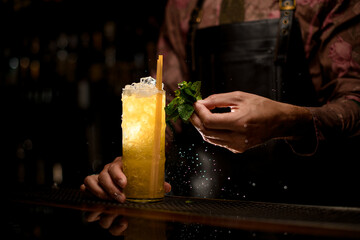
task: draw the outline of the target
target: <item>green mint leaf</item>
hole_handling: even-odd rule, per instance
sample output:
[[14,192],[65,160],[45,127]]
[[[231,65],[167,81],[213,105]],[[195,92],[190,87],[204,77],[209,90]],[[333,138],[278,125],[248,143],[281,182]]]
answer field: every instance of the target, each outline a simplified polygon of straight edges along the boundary
[[165,108],[166,115],[173,115],[176,111],[177,113],[177,104],[178,104],[180,99],[178,98],[174,98],[173,101],[170,102]]
[[185,93],[190,96],[193,97],[195,97],[196,92],[190,88],[186,88],[185,90],[184,88]]
[[179,117],[185,122],[187,123],[194,111],[193,105],[197,100],[201,100],[202,98],[200,90],[201,90],[201,81],[193,82],[188,82],[184,81],[178,84],[179,89],[175,90],[175,98],[165,107],[166,117],[167,124],[171,121],[176,121]]
[[196,97],[195,97],[193,92],[190,90],[192,89],[186,88],[182,90],[181,93],[181,98],[182,96],[185,101],[186,102],[190,103],[194,103],[196,101]]
[[194,111],[194,109],[192,105],[188,104],[183,104],[178,107],[179,116],[182,117],[180,118],[186,122],[189,120]]
[[196,100],[200,100],[202,99],[200,89],[201,91],[201,82],[199,81],[195,82],[194,82],[191,87],[192,90],[195,91],[195,97],[198,99]]
[[180,89],[179,89],[175,90],[174,94],[175,92],[175,97],[179,97],[180,95]]

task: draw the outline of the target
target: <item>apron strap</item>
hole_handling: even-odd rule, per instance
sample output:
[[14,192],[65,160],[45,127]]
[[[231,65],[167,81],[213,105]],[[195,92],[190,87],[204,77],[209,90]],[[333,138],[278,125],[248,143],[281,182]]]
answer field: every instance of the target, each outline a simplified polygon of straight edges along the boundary
[[291,31],[293,24],[296,6],[296,0],[279,0],[280,14],[277,42],[276,46],[275,55],[275,63],[279,65],[285,64],[287,61],[287,56],[289,45],[291,33]]
[[187,37],[187,55],[188,65],[190,68],[190,72],[195,71],[195,51],[194,46],[196,30],[197,30],[198,26],[202,19],[203,9],[202,11],[202,6],[204,2],[204,0],[198,0],[196,5],[191,14],[191,15],[189,23],[189,31]]

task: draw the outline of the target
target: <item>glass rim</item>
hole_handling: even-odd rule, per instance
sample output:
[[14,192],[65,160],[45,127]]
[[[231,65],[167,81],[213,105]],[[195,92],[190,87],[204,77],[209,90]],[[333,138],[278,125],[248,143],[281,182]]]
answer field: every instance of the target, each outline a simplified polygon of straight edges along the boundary
[[127,91],[134,92],[152,92],[156,93],[161,92],[165,92],[165,90],[163,89],[160,90],[156,88],[137,88],[139,89],[131,88],[122,88],[122,92],[129,92]]

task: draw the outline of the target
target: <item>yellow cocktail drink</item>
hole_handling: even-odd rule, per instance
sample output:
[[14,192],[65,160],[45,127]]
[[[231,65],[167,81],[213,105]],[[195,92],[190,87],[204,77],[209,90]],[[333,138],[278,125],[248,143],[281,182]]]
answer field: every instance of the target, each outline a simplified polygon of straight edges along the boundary
[[125,194],[128,201],[141,202],[151,202],[163,200],[164,194],[165,155],[165,113],[164,109],[165,105],[165,90],[158,90],[155,86],[155,80],[151,78],[143,78],[139,83],[134,83],[123,88],[122,99],[123,108],[122,119],[123,149],[123,170],[127,178],[128,183],[125,189]]

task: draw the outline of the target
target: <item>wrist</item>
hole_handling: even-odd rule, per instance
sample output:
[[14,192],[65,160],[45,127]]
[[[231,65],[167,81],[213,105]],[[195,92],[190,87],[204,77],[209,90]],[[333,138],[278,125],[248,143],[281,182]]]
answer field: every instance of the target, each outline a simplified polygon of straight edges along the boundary
[[303,107],[290,105],[289,108],[288,113],[283,124],[286,130],[284,133],[283,137],[287,142],[290,146],[294,152],[300,155],[311,155],[315,153],[317,148],[318,142],[314,121],[313,116],[309,109]]
[[311,113],[307,108],[298,106],[290,105],[289,106],[289,110],[287,115],[285,119],[284,125],[287,125],[285,135],[284,137],[289,140],[300,140],[314,135],[315,131],[313,121],[313,117]]

